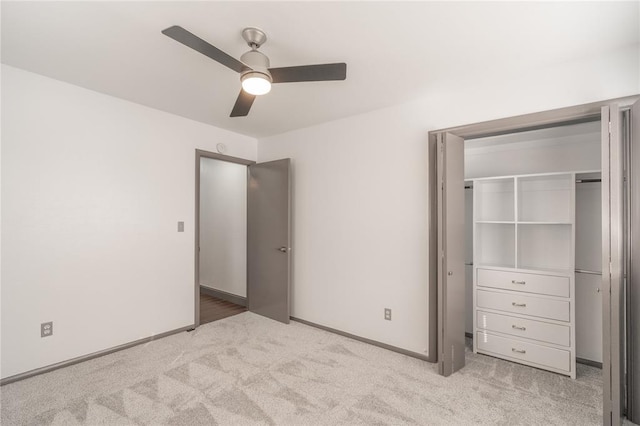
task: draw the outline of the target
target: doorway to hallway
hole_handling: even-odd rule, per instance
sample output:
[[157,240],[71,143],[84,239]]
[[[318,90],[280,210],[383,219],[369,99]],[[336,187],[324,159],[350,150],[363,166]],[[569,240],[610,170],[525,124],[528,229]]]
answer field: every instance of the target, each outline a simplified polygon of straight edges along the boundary
[[206,293],[206,290],[200,290],[200,325],[212,322],[245,312],[247,310],[245,306],[239,305],[219,298]]
[[216,320],[248,310],[281,322],[288,323],[290,319],[290,294],[291,264],[290,159],[281,159],[257,164],[253,161],[204,151],[196,150],[195,286],[195,326]]

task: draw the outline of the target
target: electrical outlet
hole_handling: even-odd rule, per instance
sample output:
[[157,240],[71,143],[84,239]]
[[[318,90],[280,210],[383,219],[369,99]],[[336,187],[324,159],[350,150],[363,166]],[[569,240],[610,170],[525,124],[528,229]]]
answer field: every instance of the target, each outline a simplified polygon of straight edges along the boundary
[[41,337],[47,337],[53,335],[53,322],[44,322],[46,323],[41,323]]
[[178,224],[178,232],[184,232],[184,223],[183,221],[179,221]]
[[385,308],[384,311],[384,319],[390,321],[391,321],[392,317],[391,318],[392,310],[389,308]]

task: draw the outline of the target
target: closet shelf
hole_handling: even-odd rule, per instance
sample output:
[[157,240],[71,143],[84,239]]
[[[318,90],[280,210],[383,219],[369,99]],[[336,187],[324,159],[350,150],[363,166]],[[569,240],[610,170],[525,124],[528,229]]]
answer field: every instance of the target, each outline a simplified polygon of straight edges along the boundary
[[537,274],[546,275],[544,274],[555,275],[567,275],[571,274],[575,270],[564,268],[542,268],[522,266],[517,267],[512,264],[490,263],[484,262],[486,263],[474,263],[473,265],[480,269],[485,268],[493,269],[504,270],[526,273]]
[[579,269],[575,269],[575,271],[576,273],[592,275],[596,275],[601,276],[603,272],[590,270]]
[[520,225],[570,225],[574,224],[572,222],[560,221],[518,221],[517,224]]
[[475,223],[480,224],[515,224],[515,222],[513,221],[496,221],[480,220],[476,220]]

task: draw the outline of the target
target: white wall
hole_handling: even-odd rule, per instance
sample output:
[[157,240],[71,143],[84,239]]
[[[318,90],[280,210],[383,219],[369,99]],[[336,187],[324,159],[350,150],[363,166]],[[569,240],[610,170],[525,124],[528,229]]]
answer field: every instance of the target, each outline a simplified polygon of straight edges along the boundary
[[[428,181],[427,132],[432,130],[640,93],[637,45],[617,52],[513,76],[495,76],[479,75],[475,81],[445,81],[416,101],[262,139],[258,143],[259,162],[291,156],[293,171],[294,234],[293,245],[293,316],[418,353],[425,353],[428,342]],[[393,321],[382,319],[385,306],[393,309]]]
[[201,158],[200,209],[200,284],[204,286],[246,298],[247,237],[247,166],[208,158]]
[[[427,347],[427,292],[428,252],[427,187],[428,179],[426,134],[418,123],[396,126],[407,121],[402,109],[385,110],[261,140],[258,147],[260,161],[291,157],[293,180],[293,265],[292,316],[312,322],[422,353]],[[391,308],[393,321],[383,321],[383,308]],[[418,330],[423,324],[422,337]]]
[[485,177],[554,172],[599,170],[601,166],[600,162],[601,154],[601,138],[600,121],[557,127],[547,129],[465,141],[465,179]]
[[[194,260],[195,148],[215,151],[217,142],[227,143],[229,155],[250,159],[256,156],[256,139],[243,136],[3,65],[2,70],[2,343],[1,377],[5,377],[192,324],[194,320]],[[54,321],[54,335],[41,340],[39,326],[44,321]],[[185,221],[185,233],[177,233],[177,221]]]

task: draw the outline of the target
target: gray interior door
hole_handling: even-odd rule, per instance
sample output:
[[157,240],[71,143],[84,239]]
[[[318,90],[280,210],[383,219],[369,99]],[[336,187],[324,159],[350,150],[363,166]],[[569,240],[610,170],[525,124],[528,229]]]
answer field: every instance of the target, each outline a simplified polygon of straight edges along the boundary
[[259,314],[284,323],[290,323],[290,267],[291,263],[290,226],[290,158],[263,163],[249,165],[247,216],[247,299],[249,311]]
[[620,425],[623,408],[623,347],[624,341],[623,326],[624,286],[623,288],[624,254],[623,161],[622,129],[618,105],[610,105],[602,108],[602,234],[603,271],[602,278],[603,324],[603,424],[608,425]]
[[447,376],[464,367],[465,363],[465,229],[464,164],[464,140],[452,134],[446,133],[438,135],[437,189],[438,193],[438,248],[439,260],[437,265],[438,273],[438,356],[439,374]]

